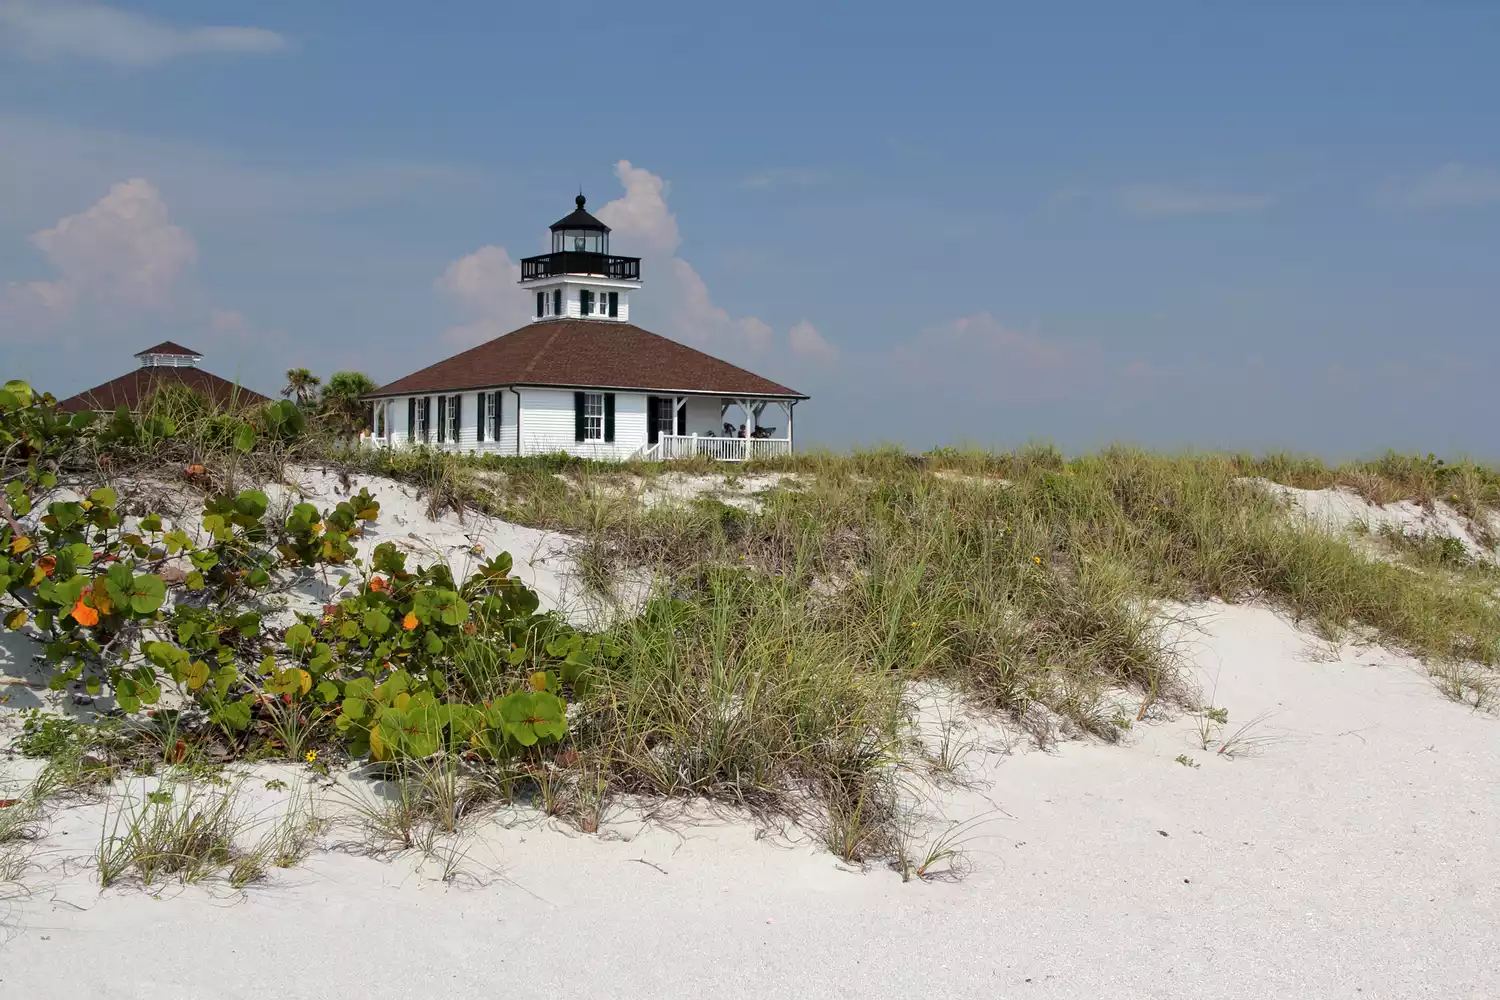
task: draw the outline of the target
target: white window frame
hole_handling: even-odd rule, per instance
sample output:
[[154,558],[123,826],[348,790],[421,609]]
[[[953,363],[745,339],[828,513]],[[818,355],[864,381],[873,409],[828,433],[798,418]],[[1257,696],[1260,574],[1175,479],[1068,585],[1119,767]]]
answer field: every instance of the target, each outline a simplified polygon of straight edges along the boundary
[[605,410],[603,393],[584,392],[584,419],[585,441],[597,441],[602,442],[604,438],[604,418]]
[[486,411],[485,432],[488,436],[487,440],[494,442],[499,440],[502,423],[502,398],[500,390],[482,394],[487,398]]
[[658,426],[658,435],[676,435],[678,400],[674,397],[661,397],[662,401],[670,403],[669,407],[662,407],[658,404],[657,416]]
[[456,447],[460,445],[462,432],[461,422],[461,402],[462,394],[449,394],[446,417],[448,430],[448,442]]
[[415,442],[427,443],[428,439],[427,429],[425,421],[426,409],[426,397],[414,397],[416,405],[412,408],[413,418],[413,427],[409,429],[411,438]]

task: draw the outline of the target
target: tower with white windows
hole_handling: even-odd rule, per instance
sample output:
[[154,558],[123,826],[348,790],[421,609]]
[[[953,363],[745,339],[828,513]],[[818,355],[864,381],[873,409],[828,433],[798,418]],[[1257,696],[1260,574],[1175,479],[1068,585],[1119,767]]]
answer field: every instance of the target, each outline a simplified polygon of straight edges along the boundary
[[609,253],[610,228],[585,210],[585,196],[579,193],[574,211],[551,226],[551,249],[549,253],[522,259],[520,284],[533,293],[533,320],[582,319],[628,322],[630,292],[640,287],[640,258],[615,256]]

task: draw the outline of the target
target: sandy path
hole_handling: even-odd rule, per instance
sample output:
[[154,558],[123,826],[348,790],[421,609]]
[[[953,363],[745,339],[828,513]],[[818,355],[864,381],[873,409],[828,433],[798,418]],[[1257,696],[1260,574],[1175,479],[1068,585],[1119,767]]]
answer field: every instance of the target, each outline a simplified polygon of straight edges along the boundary
[[[98,893],[85,874],[60,875],[52,888],[9,905],[0,952],[0,996],[17,998],[457,996],[758,997],[1492,997],[1500,994],[1500,722],[1443,701],[1416,667],[1388,654],[1349,650],[1338,662],[1312,662],[1303,636],[1264,609],[1215,606],[1195,656],[1235,725],[1265,710],[1277,713],[1258,733],[1275,738],[1255,754],[1231,760],[1192,747],[1191,719],[1140,727],[1127,747],[1065,745],[1058,753],[978,754],[969,761],[990,787],[948,796],[944,811],[955,818],[1000,808],[970,847],[976,870],[959,884],[902,884],[892,872],[846,873],[824,852],[760,840],[738,824],[645,831],[626,841],[574,836],[535,827],[489,831],[473,856],[498,859],[507,880],[467,890],[413,877],[408,866],[328,853],[242,896],[175,889],[159,900],[135,891]],[[1173,761],[1184,751],[1202,765],[1194,770]]]

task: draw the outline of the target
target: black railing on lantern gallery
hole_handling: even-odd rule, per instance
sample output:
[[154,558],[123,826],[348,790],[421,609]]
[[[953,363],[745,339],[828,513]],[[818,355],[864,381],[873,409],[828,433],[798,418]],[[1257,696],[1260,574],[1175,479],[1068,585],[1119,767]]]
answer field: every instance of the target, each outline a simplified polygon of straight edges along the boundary
[[521,282],[565,274],[580,274],[595,275],[624,280],[640,280],[640,258],[615,256],[585,251],[559,251],[548,254],[521,259]]

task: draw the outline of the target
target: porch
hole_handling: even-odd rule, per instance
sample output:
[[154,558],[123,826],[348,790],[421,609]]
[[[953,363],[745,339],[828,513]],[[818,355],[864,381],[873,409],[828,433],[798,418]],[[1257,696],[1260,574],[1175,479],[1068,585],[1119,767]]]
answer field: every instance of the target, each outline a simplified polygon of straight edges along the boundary
[[[648,461],[666,461],[706,458],[713,461],[742,462],[793,454],[793,409],[797,400],[729,397],[652,397],[648,402],[648,442],[633,457]],[[768,421],[777,410],[783,419],[780,426],[771,426]]]
[[701,457],[716,461],[741,462],[792,454],[791,440],[786,438],[751,438],[680,435],[661,435],[657,444],[642,452],[642,458],[649,460],[671,461]]

